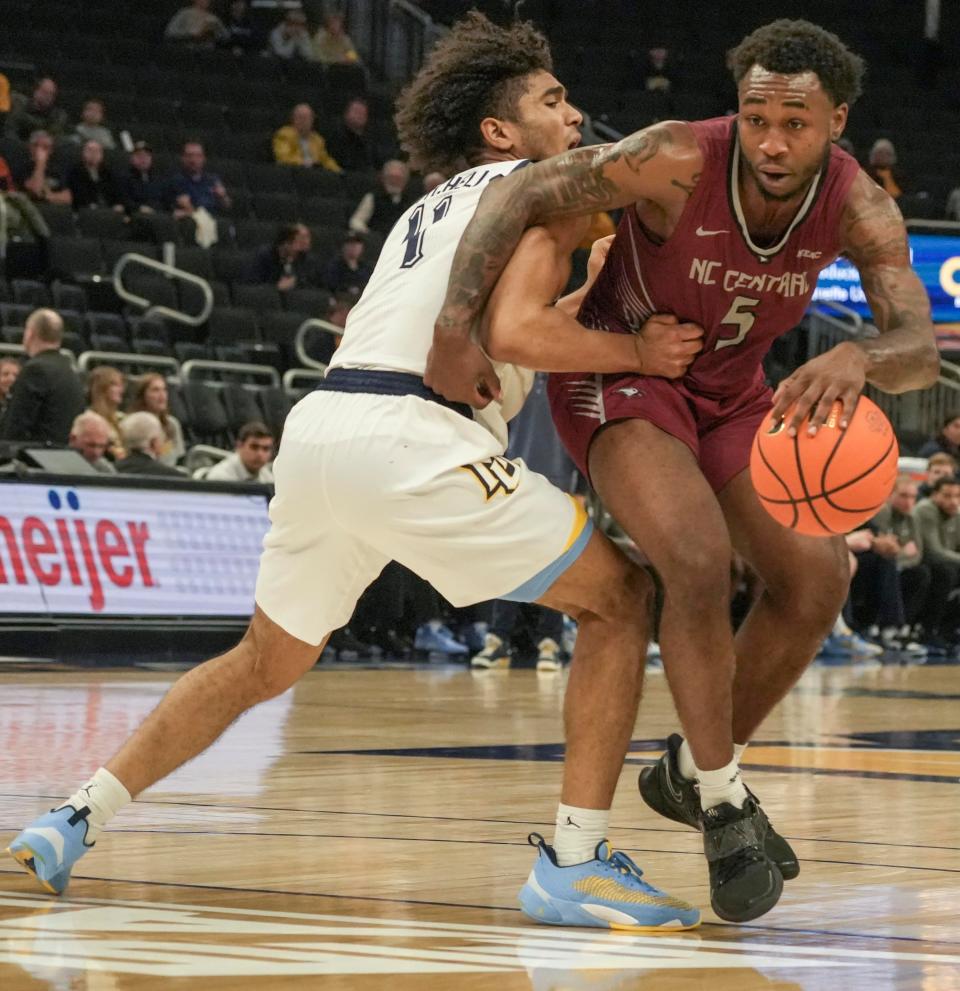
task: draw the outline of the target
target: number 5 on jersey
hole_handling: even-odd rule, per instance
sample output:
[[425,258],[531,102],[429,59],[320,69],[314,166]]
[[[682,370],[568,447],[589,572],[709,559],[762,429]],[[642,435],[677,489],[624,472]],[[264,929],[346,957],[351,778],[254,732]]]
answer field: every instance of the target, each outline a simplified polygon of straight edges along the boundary
[[738,328],[736,336],[729,338],[720,338],[715,345],[715,350],[741,344],[753,326],[756,318],[756,313],[750,311],[759,304],[761,300],[754,298],[737,295],[734,299],[726,315],[721,322],[721,326],[733,326]]

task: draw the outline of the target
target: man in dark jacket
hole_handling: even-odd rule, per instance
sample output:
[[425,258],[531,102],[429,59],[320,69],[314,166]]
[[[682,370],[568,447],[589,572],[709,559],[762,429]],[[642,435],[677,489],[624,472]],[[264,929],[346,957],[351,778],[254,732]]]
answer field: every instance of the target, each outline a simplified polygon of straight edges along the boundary
[[82,388],[69,359],[59,352],[63,337],[63,321],[55,311],[48,309],[37,309],[28,317],[24,331],[23,344],[29,359],[24,366],[13,388],[11,397],[0,426],[0,439],[66,445],[74,418],[83,410],[85,404]]
[[187,476],[176,468],[167,465],[157,460],[166,437],[160,419],[151,412],[141,411],[126,415],[121,422],[120,427],[124,449],[129,452],[127,456],[115,464],[117,472],[123,474],[136,474],[172,477],[183,479]]

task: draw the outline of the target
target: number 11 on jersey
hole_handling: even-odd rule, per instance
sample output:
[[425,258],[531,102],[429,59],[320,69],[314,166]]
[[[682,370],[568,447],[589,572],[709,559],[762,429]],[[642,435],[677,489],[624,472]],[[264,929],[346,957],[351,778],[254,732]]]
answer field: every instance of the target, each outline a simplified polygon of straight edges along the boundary
[[[426,207],[422,202],[411,214],[408,220],[408,232],[404,239],[405,251],[401,264],[401,268],[413,268],[423,257],[423,247],[426,230],[423,224]],[[443,198],[433,207],[431,223],[436,223],[443,219],[448,212],[453,198],[449,195]]]

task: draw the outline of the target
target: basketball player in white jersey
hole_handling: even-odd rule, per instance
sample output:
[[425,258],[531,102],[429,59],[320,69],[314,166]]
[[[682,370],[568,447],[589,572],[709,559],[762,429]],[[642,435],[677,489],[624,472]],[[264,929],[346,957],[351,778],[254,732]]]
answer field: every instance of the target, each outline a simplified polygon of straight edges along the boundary
[[546,923],[624,928],[681,929],[698,925],[699,911],[647,883],[634,863],[605,842],[609,810],[636,714],[652,605],[652,582],[593,528],[580,505],[520,462],[505,459],[506,419],[521,407],[534,369],[680,373],[699,348],[697,328],[659,326],[666,343],[650,350],[645,339],[586,331],[568,313],[580,299],[551,306],[567,280],[569,255],[582,235],[580,221],[530,232],[487,309],[481,336],[499,369],[503,393],[480,414],[442,399],[425,386],[422,378],[454,251],[484,188],[526,163],[564,151],[578,143],[580,116],[552,74],[548,44],[527,24],[503,30],[474,14],[440,43],[400,103],[397,126],[418,167],[458,172],[409,209],[392,231],[323,384],[290,412],[275,470],[276,487],[256,590],[256,611],[246,636],[237,647],[185,674],[113,759],[59,808],[40,818],[15,839],[9,850],[53,894],[65,890],[72,867],[120,807],[211,745],[243,711],[286,690],[313,666],[330,632],[347,623],[362,592],[392,558],[428,580],[456,606],[501,597],[540,603],[573,615],[581,624],[566,697],[567,756],[553,848],[538,837],[539,854],[520,900],[527,915]]

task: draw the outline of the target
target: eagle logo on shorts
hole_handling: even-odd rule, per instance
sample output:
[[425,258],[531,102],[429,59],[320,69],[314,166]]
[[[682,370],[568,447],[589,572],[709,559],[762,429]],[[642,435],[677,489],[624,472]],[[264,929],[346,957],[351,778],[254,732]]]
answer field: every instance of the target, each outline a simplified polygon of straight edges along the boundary
[[624,387],[614,390],[618,393],[622,394],[628,398],[632,398],[636,396],[642,396],[645,394],[640,390],[633,387]]

